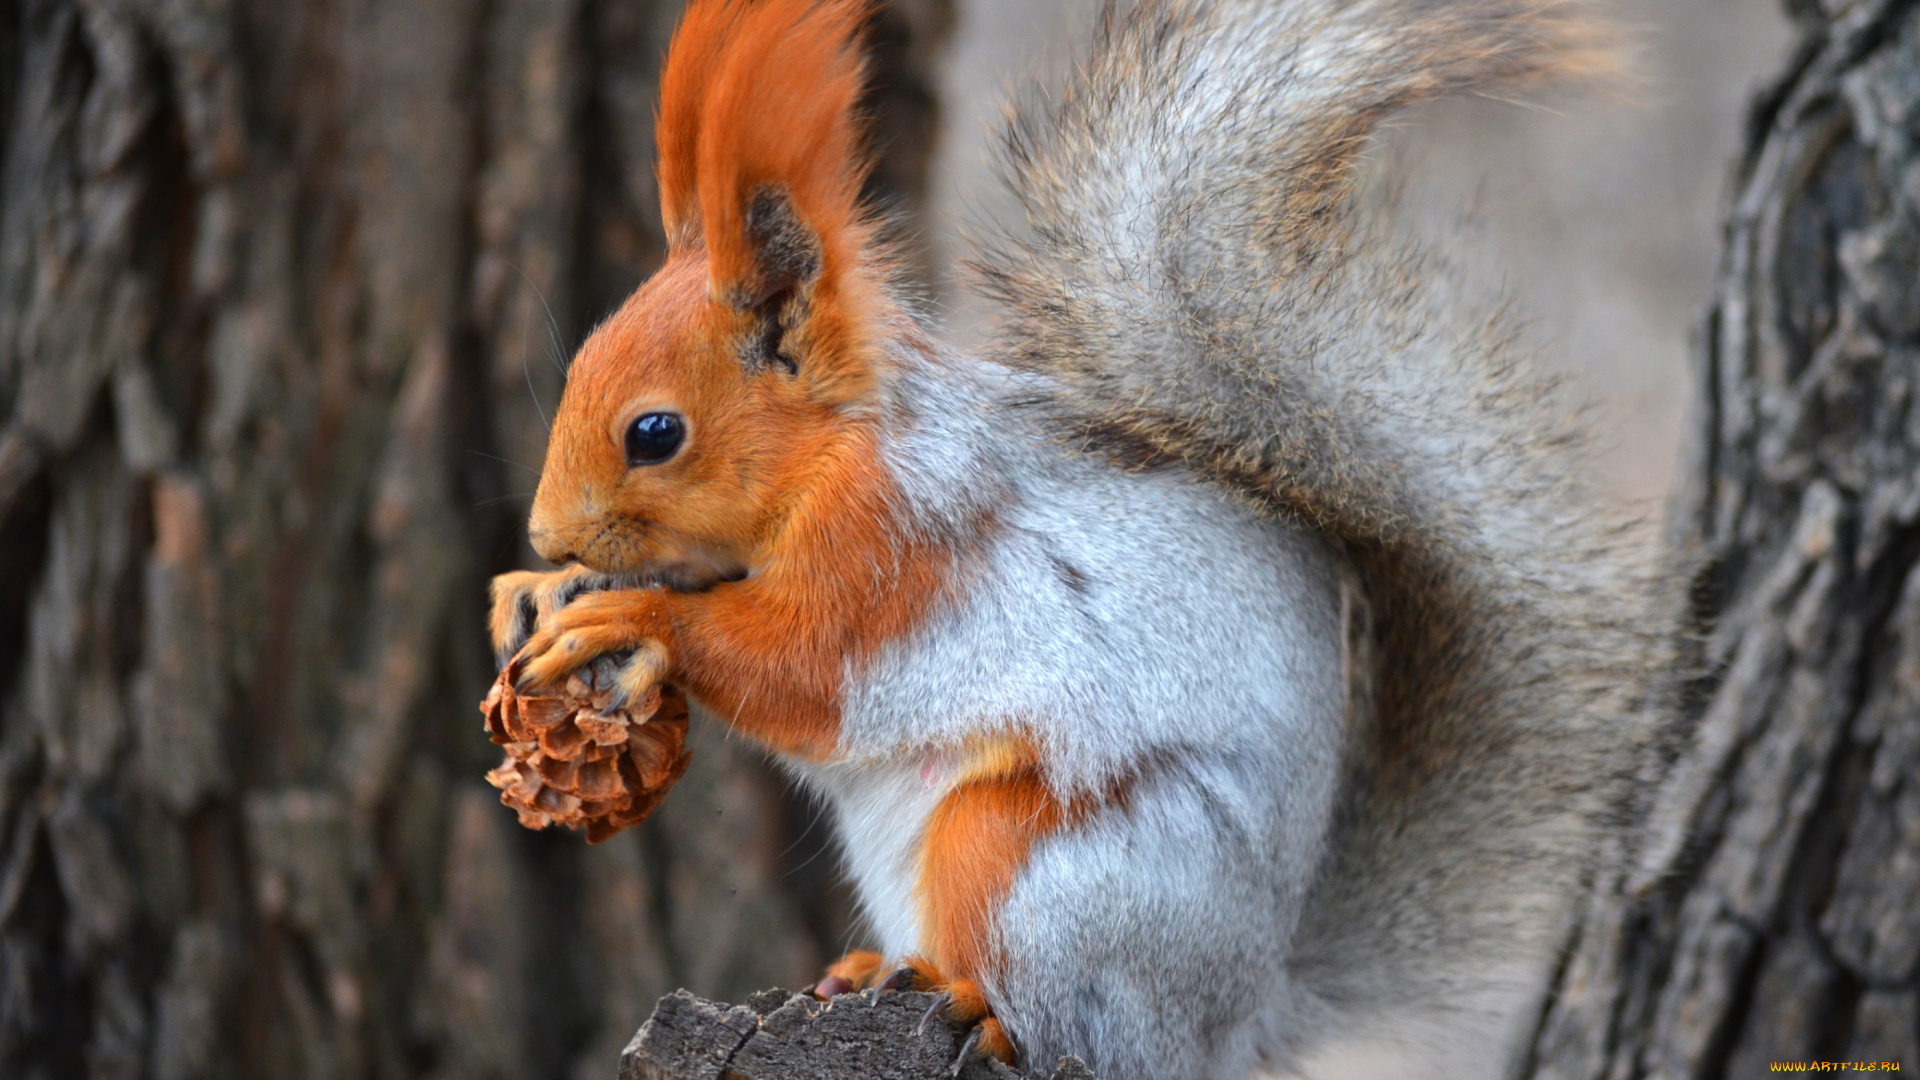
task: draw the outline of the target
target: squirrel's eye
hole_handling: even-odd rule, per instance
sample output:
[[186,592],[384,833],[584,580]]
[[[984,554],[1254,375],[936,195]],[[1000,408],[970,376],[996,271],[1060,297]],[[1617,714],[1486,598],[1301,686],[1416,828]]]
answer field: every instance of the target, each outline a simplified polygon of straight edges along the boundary
[[627,430],[625,438],[625,452],[629,466],[660,464],[671,458],[682,445],[685,435],[685,423],[679,415],[669,412],[650,412],[637,417]]

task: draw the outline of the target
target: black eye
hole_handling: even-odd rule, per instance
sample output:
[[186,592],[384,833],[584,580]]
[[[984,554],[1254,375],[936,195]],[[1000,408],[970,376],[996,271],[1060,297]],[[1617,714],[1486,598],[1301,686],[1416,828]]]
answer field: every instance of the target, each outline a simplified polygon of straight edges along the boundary
[[681,446],[685,437],[685,423],[679,415],[669,412],[650,412],[639,416],[628,428],[625,438],[625,452],[629,466],[660,464],[671,458]]

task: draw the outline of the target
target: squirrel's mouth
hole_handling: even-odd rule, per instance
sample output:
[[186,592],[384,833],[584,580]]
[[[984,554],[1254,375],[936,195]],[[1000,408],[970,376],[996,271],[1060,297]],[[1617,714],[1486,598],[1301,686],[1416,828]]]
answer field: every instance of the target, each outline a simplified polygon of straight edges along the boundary
[[699,593],[720,584],[742,580],[749,574],[745,567],[728,567],[681,562],[662,562],[640,565],[629,568],[610,569],[596,564],[582,561],[581,565],[594,572],[600,579],[595,588],[645,589],[660,588],[675,592]]
[[[600,574],[637,581],[679,592],[699,592],[725,582],[738,581],[749,575],[750,567],[742,560],[714,546],[676,536],[654,525],[641,531],[628,521],[625,528],[604,530],[577,554],[580,564]],[[646,538],[641,542],[633,542],[637,532]],[[622,542],[606,543],[618,535]]]

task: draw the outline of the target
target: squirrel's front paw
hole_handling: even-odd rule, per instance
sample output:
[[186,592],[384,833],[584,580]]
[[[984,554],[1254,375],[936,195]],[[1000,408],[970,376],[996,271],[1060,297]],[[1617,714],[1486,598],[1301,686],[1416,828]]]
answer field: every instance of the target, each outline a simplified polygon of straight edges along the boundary
[[538,628],[579,595],[601,586],[603,578],[575,564],[558,571],[519,571],[500,574],[490,583],[491,606],[489,626],[497,662],[502,668],[515,655]]
[[668,637],[670,622],[657,592],[620,590],[592,593],[579,597],[547,617],[514,658],[516,688],[558,685],[571,674],[602,656],[631,652],[614,677],[612,708],[617,709],[641,698],[665,680],[669,669]]
[[876,986],[882,991],[907,990],[933,993],[939,996],[921,1021],[922,1027],[939,1018],[967,1032],[954,1065],[955,1073],[977,1054],[988,1054],[1011,1066],[1016,1056],[1011,1040],[992,1010],[983,990],[971,979],[950,979],[936,966],[918,955],[905,958],[901,967],[882,978],[885,966],[879,954],[856,950],[831,966],[813,992],[823,999]]

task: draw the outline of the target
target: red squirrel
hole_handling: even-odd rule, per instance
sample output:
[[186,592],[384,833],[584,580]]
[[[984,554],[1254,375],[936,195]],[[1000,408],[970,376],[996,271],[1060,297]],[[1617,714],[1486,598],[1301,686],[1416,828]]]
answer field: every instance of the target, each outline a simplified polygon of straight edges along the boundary
[[1403,1051],[1418,1075],[1489,1075],[1527,1002],[1646,731],[1629,675],[1645,658],[1646,580],[1578,486],[1565,428],[1501,322],[1436,257],[1387,237],[1365,214],[1353,180],[1367,131],[1387,112],[1441,94],[1581,75],[1606,63],[1589,19],[1561,0],[1147,0],[1108,17],[1068,93],[1014,116],[1007,161],[1032,229],[984,256],[984,283],[1007,317],[990,356],[952,353],[897,289],[897,269],[859,195],[866,168],[856,118],[866,0],[694,0],[675,35],[662,78],[657,144],[666,264],[588,339],[571,366],[528,529],[535,550],[564,569],[498,579],[492,632],[528,685],[551,685],[601,655],[626,654],[618,694],[676,686],[696,712],[759,743],[829,806],[875,947],[832,966],[816,990],[934,989],[974,1051],[1042,1065],[1075,1053],[1110,1080],[1245,1076],[1257,1067],[1314,1076]]

